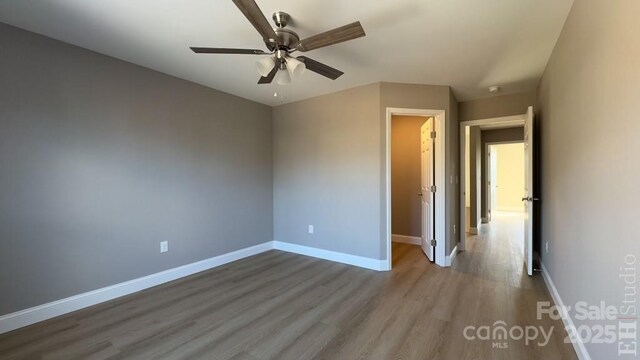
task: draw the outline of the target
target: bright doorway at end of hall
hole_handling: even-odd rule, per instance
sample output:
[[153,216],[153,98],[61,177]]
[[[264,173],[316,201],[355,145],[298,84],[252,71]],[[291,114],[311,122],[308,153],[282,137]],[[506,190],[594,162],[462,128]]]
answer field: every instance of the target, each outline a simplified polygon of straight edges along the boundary
[[391,120],[391,225],[392,241],[396,243],[405,243],[420,246],[427,258],[431,261],[435,259],[434,248],[430,241],[434,238],[434,191],[435,178],[434,139],[432,135],[435,129],[435,121],[433,117],[425,116],[404,116],[394,115]]
[[515,212],[520,213],[524,212],[524,205],[522,201],[523,190],[525,187],[525,179],[524,144],[521,142],[517,143],[495,144],[488,145],[489,169],[488,190],[490,195],[488,198],[488,208],[489,218],[497,213],[506,212]]
[[525,208],[522,200],[523,190],[525,186],[525,152],[524,143],[518,141],[517,143],[487,144],[487,177],[487,212],[490,226],[499,223],[509,223],[517,229],[514,233],[516,239],[514,239],[520,254],[524,255],[524,214]]

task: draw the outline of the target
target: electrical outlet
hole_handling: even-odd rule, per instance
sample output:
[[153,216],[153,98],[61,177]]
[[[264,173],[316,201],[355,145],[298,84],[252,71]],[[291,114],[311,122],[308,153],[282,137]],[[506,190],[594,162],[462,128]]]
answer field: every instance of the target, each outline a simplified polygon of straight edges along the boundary
[[314,226],[312,225],[308,225],[308,233],[310,234],[314,234]]
[[549,250],[549,244],[547,240],[545,243],[545,250],[548,254]]
[[164,241],[160,242],[160,252],[163,253],[168,252],[168,241]]

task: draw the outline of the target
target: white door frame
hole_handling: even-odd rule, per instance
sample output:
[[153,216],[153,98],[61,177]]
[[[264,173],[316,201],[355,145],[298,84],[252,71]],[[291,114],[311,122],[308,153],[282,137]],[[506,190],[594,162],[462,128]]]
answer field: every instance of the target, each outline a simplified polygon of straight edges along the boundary
[[446,267],[446,246],[447,246],[445,217],[446,211],[446,171],[445,167],[446,155],[446,119],[444,110],[393,108],[387,107],[386,112],[385,135],[386,142],[385,169],[386,169],[385,180],[386,195],[385,202],[385,211],[387,256],[386,260],[387,266],[386,270],[391,270],[392,266],[392,261],[391,250],[392,246],[391,221],[391,123],[393,115],[408,116],[416,116],[433,117],[435,122],[434,127],[436,132],[435,147],[435,184],[436,188],[435,201],[435,236],[437,244],[435,250],[435,263],[440,266]]
[[[460,122],[460,180],[461,178],[460,185],[460,214],[461,224],[466,224],[466,209],[465,196],[464,196],[466,189],[466,170],[465,145],[466,137],[465,128],[469,126],[496,125],[510,125],[515,126],[520,125],[524,125],[526,114],[519,115],[473,120]],[[460,242],[458,246],[459,250],[464,251],[466,248],[466,231],[461,231]],[[479,209],[482,204],[476,204]]]

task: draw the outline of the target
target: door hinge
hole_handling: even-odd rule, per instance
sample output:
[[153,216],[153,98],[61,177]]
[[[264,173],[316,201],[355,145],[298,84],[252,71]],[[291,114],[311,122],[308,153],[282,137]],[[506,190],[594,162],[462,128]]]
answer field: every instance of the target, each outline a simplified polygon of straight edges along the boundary
[[434,139],[436,138],[436,131],[432,131],[430,134],[431,138]]
[[430,187],[430,191],[433,193],[435,193],[437,189],[435,185],[434,185]]
[[430,242],[431,246],[434,246],[435,247],[437,243],[435,239],[431,239]]

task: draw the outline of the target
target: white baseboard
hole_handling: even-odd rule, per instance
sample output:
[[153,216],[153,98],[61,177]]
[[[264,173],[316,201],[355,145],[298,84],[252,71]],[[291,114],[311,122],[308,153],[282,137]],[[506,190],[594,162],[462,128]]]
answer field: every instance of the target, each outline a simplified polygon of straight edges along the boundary
[[[561,308],[565,307],[565,305],[561,298],[559,293],[552,280],[548,271],[542,262],[540,262],[542,268],[542,272],[543,278],[551,295],[552,299],[557,307]],[[578,342],[571,342],[577,355],[580,360],[592,360],[584,344],[580,339],[580,336],[577,336]],[[565,318],[563,315],[562,319],[565,327],[574,329],[576,328],[570,315]]]
[[4,333],[104,302],[111,300],[184,277],[188,276],[267,251],[275,249],[323,259],[347,264],[379,271],[389,270],[387,260],[379,260],[287,243],[274,241],[264,243],[182,266],[110,286],[40,305],[31,308],[0,316],[0,334]]
[[272,241],[232,252],[157,273],[92,291],[62,299],[9,314],[0,316],[0,334],[4,333],[39,322],[120,297],[200,272],[273,249]]
[[475,235],[478,234],[478,229],[476,227],[472,227],[470,228],[469,229],[469,234]]
[[392,242],[403,243],[415,245],[421,245],[421,238],[419,237],[410,236],[402,235],[392,234]]
[[458,252],[458,245],[456,245],[452,251],[451,254],[446,256],[445,261],[445,266],[448,267],[452,266],[453,263]]
[[489,222],[487,217],[482,217],[481,219],[481,223],[484,224],[488,223]]
[[356,266],[378,271],[384,271],[388,270],[388,261],[369,258],[348,254],[326,250],[295,244],[277,241],[273,241],[273,247],[274,249],[308,256],[328,260]]

